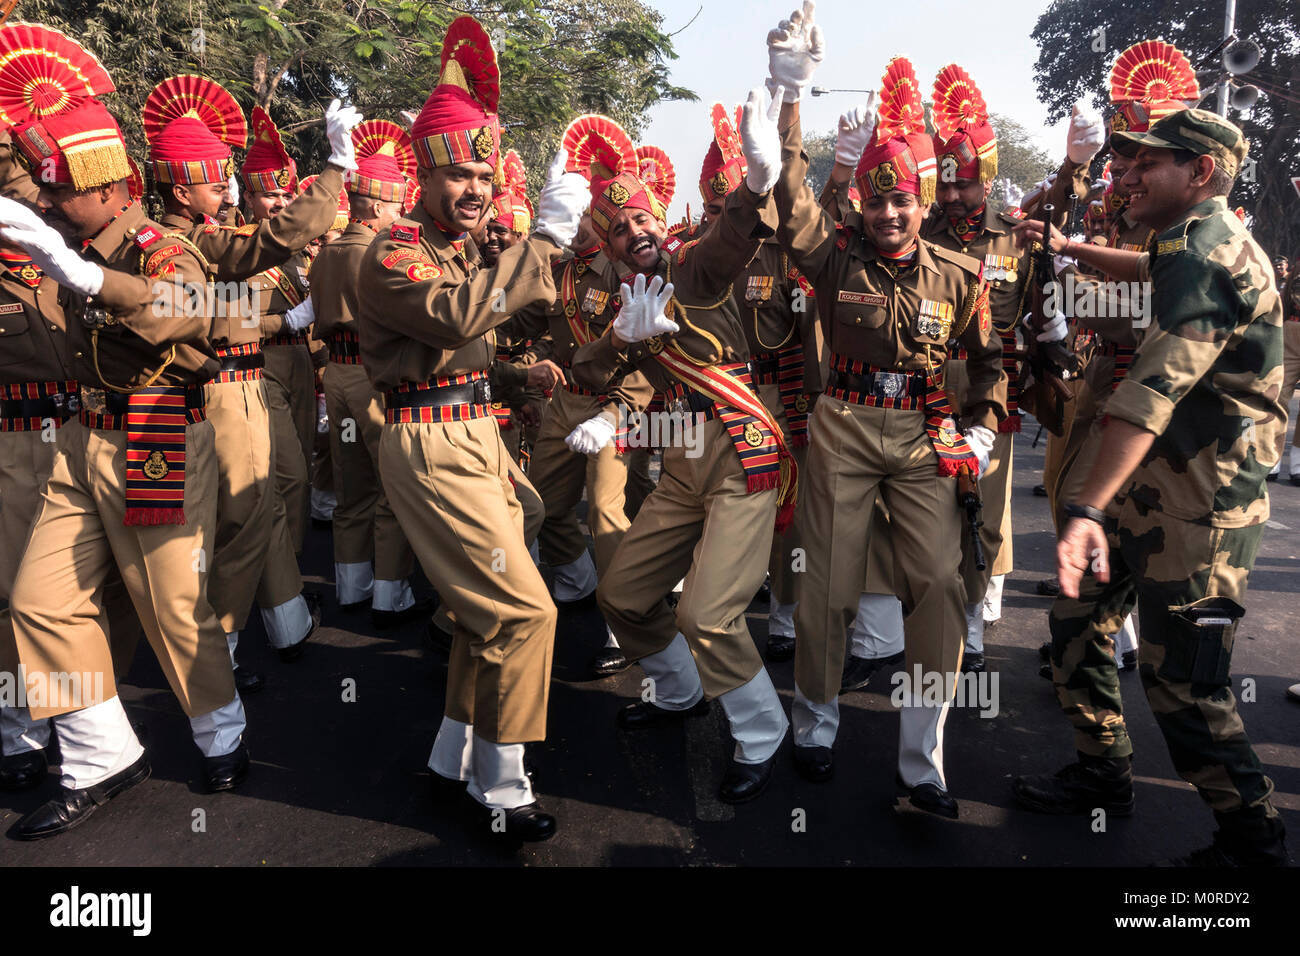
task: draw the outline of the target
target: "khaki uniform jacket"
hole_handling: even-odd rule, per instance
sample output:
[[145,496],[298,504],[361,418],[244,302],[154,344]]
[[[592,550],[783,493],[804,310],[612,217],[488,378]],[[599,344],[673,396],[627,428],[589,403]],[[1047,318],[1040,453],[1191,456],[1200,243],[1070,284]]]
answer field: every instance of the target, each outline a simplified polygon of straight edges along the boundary
[[536,234],[502,253],[495,268],[481,268],[471,242],[461,255],[422,205],[373,241],[362,258],[359,275],[361,309],[360,342],[363,363],[374,386],[384,392],[404,382],[424,383],[433,377],[489,370],[496,356],[495,327],[508,320],[510,313],[499,309],[503,289],[511,307],[518,309],[552,302],[556,295],[551,266],[563,251],[548,238]]
[[313,262],[314,278],[311,294],[315,316],[313,329],[315,338],[325,341],[338,331],[357,332],[357,324],[361,309],[358,279],[361,262],[367,248],[377,235],[376,230],[357,222],[350,222],[340,237],[324,247]]
[[993,335],[988,310],[976,307],[985,290],[979,261],[918,238],[915,264],[895,279],[863,232],[861,215],[850,210],[839,226],[805,183],[808,159],[802,148],[800,126],[797,121],[782,133],[782,172],[774,193],[780,222],[778,237],[796,265],[813,282],[830,352],[885,370],[912,371],[943,368],[952,338],[966,347],[969,382],[966,408],[954,410],[965,417],[964,425],[981,425],[995,431],[1006,414],[1007,379],[1003,371],[1001,341]]
[[784,252],[776,237],[762,241],[756,256],[734,280],[733,295],[751,355],[773,352],[796,345],[804,345],[804,392],[817,393],[824,387],[824,343],[816,316],[815,296],[801,293],[797,296],[795,290],[800,289],[799,274],[788,254]]
[[63,304],[73,296],[48,276],[43,276],[39,285],[33,288],[6,268],[0,267],[0,385],[70,381],[74,379]]

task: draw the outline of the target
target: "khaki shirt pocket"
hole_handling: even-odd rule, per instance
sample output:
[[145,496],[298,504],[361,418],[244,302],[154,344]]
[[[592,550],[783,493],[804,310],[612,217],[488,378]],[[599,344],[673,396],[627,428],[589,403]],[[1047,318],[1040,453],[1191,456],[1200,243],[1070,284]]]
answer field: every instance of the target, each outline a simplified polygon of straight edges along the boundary
[[0,366],[16,365],[29,361],[35,355],[35,345],[30,334],[30,322],[26,313],[26,307],[16,303],[19,307],[15,310],[12,305],[0,305]]

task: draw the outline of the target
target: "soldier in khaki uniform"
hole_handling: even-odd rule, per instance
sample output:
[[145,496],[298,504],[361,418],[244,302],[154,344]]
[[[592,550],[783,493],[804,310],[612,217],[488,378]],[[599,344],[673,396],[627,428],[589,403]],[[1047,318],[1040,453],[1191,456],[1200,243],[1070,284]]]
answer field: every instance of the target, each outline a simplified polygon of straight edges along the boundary
[[[806,184],[807,158],[803,153],[797,102],[822,56],[822,37],[807,6],[769,35],[770,85],[787,89],[782,115],[782,174],[776,190],[781,242],[826,305],[831,370],[826,393],[814,408],[805,484],[804,538],[810,551],[797,614],[795,721],[797,766],[814,780],[831,774],[844,650],[843,635],[864,583],[869,528],[876,496],[882,494],[890,511],[898,591],[905,608],[906,661],[939,682],[941,702],[926,701],[919,687],[902,689],[898,776],[918,808],[955,818],[959,809],[948,793],[942,765],[943,728],[955,691],[964,638],[964,587],[959,573],[962,527],[952,475],[982,470],[1006,406],[1000,346],[993,338],[980,262],[917,238],[925,212],[935,197],[935,161],[911,64],[899,57],[891,61],[882,84],[879,124],[871,103],[842,117],[831,180],[844,186],[855,171],[863,208],[838,227]],[[963,439],[938,381],[953,339],[966,348],[968,378]]]
[[[204,387],[209,417],[215,432],[221,491],[209,598],[226,632],[232,660],[255,596],[261,604],[269,640],[286,662],[297,658],[320,619],[319,607],[302,596],[302,583],[283,521],[276,523],[271,463],[274,426],[268,415],[260,342],[261,322],[243,282],[258,271],[282,262],[327,226],[333,207],[333,187],[341,182],[343,156],[338,156],[309,196],[282,217],[238,227],[216,225],[214,220],[231,164],[230,143],[223,141],[199,119],[185,115],[188,100],[175,96],[169,88],[175,78],[157,86],[146,104],[146,131],[151,147],[150,166],[167,210],[161,222],[201,260],[210,279],[222,285],[207,286],[213,323],[209,336],[221,365],[213,381]],[[218,85],[206,80],[190,94],[242,118],[234,99]],[[346,138],[350,114],[335,111],[328,121],[332,134]],[[237,667],[237,680],[244,691],[260,688],[261,677]],[[287,579],[283,588],[269,595],[264,583],[268,577]],[[216,130],[230,137],[233,126],[216,126]],[[235,130],[235,146],[243,143],[243,130]]]
[[[1300,260],[1296,261],[1285,283],[1282,293],[1285,313],[1284,330],[1284,347],[1283,380],[1280,401],[1283,407],[1288,409],[1296,388],[1300,386]],[[1288,466],[1288,473],[1292,484],[1300,484],[1300,453],[1297,449],[1293,435]],[[1274,479],[1281,471],[1286,439],[1285,433],[1280,443],[1278,462],[1270,476],[1270,480]]]
[[[1177,862],[1186,865],[1285,865],[1284,825],[1270,799],[1274,789],[1245,733],[1229,681],[1233,639],[1269,507],[1265,484],[1287,416],[1277,399],[1282,367],[1282,303],[1266,256],[1227,207],[1227,195],[1248,149],[1239,128],[1209,111],[1184,108],[1154,122],[1146,133],[1113,132],[1115,147],[1137,151],[1126,179],[1132,217],[1158,231],[1152,250],[1137,256],[1071,242],[1055,232],[1052,247],[1077,256],[1121,280],[1152,282],[1156,322],[1144,336],[1129,372],[1109,400],[1101,447],[1080,498],[1065,504],[1070,519],[1058,545],[1058,571],[1064,596],[1109,617],[1137,606],[1143,622],[1139,635],[1141,679],[1176,768],[1213,810],[1219,826],[1212,845]],[[1013,787],[1020,803],[1047,813],[1079,813],[1098,806],[1126,814],[1134,807],[1130,757],[1081,757],[1080,761],[1056,774],[1018,777]],[[1110,713],[1105,721],[1127,740],[1121,714]],[[1062,656],[1054,633],[1053,656]]]
[[448,28],[441,79],[411,128],[417,158],[421,205],[370,244],[359,268],[361,358],[374,386],[385,395],[385,420],[378,466],[387,496],[426,574],[449,609],[455,625],[444,716],[428,762],[436,799],[468,792],[476,806],[504,821],[504,836],[536,841],[554,835],[555,820],[539,808],[523,763],[524,742],[544,739],[556,610],[525,545],[515,484],[528,480],[514,473],[490,411],[486,378],[495,354],[494,328],[510,315],[494,307],[499,289],[507,289],[513,309],[550,301],[556,296],[550,266],[572,238],[585,197],[582,182],[564,178],[554,166],[540,199],[538,223],[531,238],[502,253],[495,269],[478,269],[476,249],[465,241],[486,211],[499,158],[499,124],[494,112],[499,79],[490,40],[474,18],[460,16]]
[[[718,698],[729,722],[734,749],[720,788],[720,799],[734,804],[756,798],[767,786],[788,721],[746,625],[744,611],[764,578],[777,514],[787,523],[793,516],[794,462],[779,424],[752,388],[747,341],[731,290],[732,282],[775,229],[770,193],[778,168],[775,128],[763,125],[757,90],[746,105],[746,185],[731,192],[720,218],[698,239],[667,238],[662,205],[640,176],[630,141],[614,123],[599,116],[584,125],[577,160],[591,163],[592,220],[622,274],[621,306],[604,335],[578,348],[572,363],[577,383],[602,395],[634,368],[688,413],[688,432],[664,451],[663,474],[621,542],[597,589],[597,600],[627,657],[638,662],[654,683],[654,699],[627,705],[618,717],[621,727],[635,729],[705,712],[706,696]],[[689,566],[675,612],[665,598]]]
[[[820,325],[815,320],[815,298],[810,284],[797,271],[774,237],[763,240],[755,257],[733,282],[733,294],[750,351],[750,371],[761,399],[780,424],[800,468],[806,456],[808,419],[821,383]],[[787,531],[774,536],[768,569],[771,592],[766,657],[771,662],[793,658],[795,641],[794,614],[797,601],[797,551],[800,547],[798,512]],[[739,137],[723,104],[714,104],[711,114],[715,135],[701,170],[699,186],[704,202],[701,229],[707,229],[720,214],[727,195],[743,181],[746,170]]]
[[[4,238],[24,245],[45,271],[77,293],[67,299],[68,329],[80,392],[80,422],[67,425],[13,589],[11,615],[20,661],[28,676],[29,705],[33,717],[52,717],[63,758],[60,794],[19,821],[13,835],[30,840],[66,831],[116,794],[148,777],[149,764],[115,693],[111,652],[99,623],[102,585],[116,563],[160,664],[190,721],[211,789],[230,789],[248,772],[243,709],[235,687],[223,630],[206,598],[207,568],[212,558],[218,481],[212,426],[204,420],[202,383],[219,367],[207,338],[210,320],[204,310],[192,308],[185,285],[205,285],[203,268],[181,242],[171,242],[128,196],[126,148],[115,122],[98,100],[83,100],[64,112],[19,126],[14,135],[33,166],[42,168],[41,204],[70,225],[86,244],[82,260],[25,208],[6,206]],[[45,677],[76,672],[86,681],[47,687],[39,705],[34,697]]]
[[358,320],[361,311],[358,270],[369,244],[401,215],[407,172],[414,173],[415,165],[408,134],[392,122],[370,120],[353,130],[359,169],[346,183],[352,216],[341,236],[323,249],[314,262],[316,278],[310,296],[314,335],[328,348],[329,361],[324,373],[331,457],[337,500],[333,519],[336,595],[342,608],[370,605],[375,624],[387,627],[428,610],[428,602],[416,602],[409,583],[414,557],[383,490],[378,470],[379,445],[384,421],[383,397],[374,389],[361,363]]

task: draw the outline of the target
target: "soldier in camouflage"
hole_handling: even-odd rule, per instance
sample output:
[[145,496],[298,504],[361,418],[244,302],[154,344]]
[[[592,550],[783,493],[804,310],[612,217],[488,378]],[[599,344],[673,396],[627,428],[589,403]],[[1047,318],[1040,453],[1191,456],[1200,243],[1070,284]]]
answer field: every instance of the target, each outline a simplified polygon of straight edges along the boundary
[[[1159,120],[1146,132],[1114,135],[1137,150],[1135,164],[1126,177],[1131,214],[1158,232],[1148,252],[1139,255],[1096,247],[1085,251],[1054,232],[1052,249],[1083,258],[1119,279],[1151,282],[1156,324],[1147,331],[1127,375],[1110,399],[1102,447],[1083,492],[1065,507],[1070,518],[1058,545],[1058,571],[1064,596],[1096,607],[1096,620],[1139,610],[1141,679],[1178,773],[1197,788],[1220,824],[1212,845],[1176,862],[1187,865],[1275,865],[1285,863],[1284,828],[1270,798],[1274,789],[1245,733],[1228,681],[1233,637],[1269,507],[1264,480],[1278,453],[1277,439],[1287,419],[1277,397],[1282,375],[1282,304],[1267,257],[1228,208],[1225,199],[1248,148],[1239,128],[1207,111],[1186,109]],[[1029,808],[1050,813],[1133,812],[1131,752],[1116,694],[1114,711],[1098,712],[1095,739],[1109,745],[1055,774],[1021,777],[1012,784],[1018,800]],[[1087,641],[1075,641],[1053,655],[1087,653]]]

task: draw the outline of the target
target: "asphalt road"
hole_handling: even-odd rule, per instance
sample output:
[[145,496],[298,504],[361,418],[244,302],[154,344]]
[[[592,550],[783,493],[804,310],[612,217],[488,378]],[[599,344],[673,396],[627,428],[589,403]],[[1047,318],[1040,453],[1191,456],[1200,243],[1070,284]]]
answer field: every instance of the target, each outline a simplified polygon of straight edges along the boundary
[[[123,866],[392,865],[1142,865],[1207,844],[1214,822],[1193,789],[1177,777],[1134,672],[1121,677],[1136,751],[1137,812],[1095,833],[1089,818],[1045,818],[1015,808],[1009,792],[1014,774],[1054,770],[1073,759],[1070,731],[1039,668],[1038,646],[1045,638],[1048,600],[1033,593],[1036,581],[1052,572],[1053,545],[1045,499],[1030,494],[1041,473],[1043,443],[1032,449],[1033,427],[1017,437],[1014,498],[1016,571],[1007,580],[1003,619],[986,636],[986,656],[999,681],[999,710],[994,718],[959,708],[947,723],[947,772],[962,815],[953,823],[898,807],[893,783],[899,722],[889,702],[889,677],[879,673],[868,690],[844,697],[835,779],[822,785],[807,784],[793,770],[788,739],[769,791],[753,803],[733,808],[715,798],[729,748],[721,710],[682,726],[626,736],[615,728],[614,714],[639,688],[639,668],[602,681],[587,674],[586,663],[604,641],[600,617],[592,607],[560,610],[547,741],[529,748],[540,796],[561,823],[555,839],[515,851],[500,847],[456,815],[432,810],[423,769],[442,709],[446,666],[423,646],[421,624],[376,633],[365,616],[343,616],[334,601],[329,533],[311,530],[303,560],[309,582],[327,593],[324,624],[300,661],[283,666],[265,643],[258,622],[243,638],[240,661],[266,675],[267,689],[246,699],[253,770],[237,793],[202,793],[201,763],[187,726],[145,641],[122,693],[128,712],[145,732],[154,775],[69,834],[32,844],[6,840],[1,851],[5,865]],[[1300,679],[1295,606],[1300,560],[1300,487],[1272,483],[1273,517],[1258,559],[1234,656],[1233,682],[1240,698],[1245,680],[1254,681],[1254,701],[1240,705],[1246,727],[1277,788],[1276,801],[1292,834],[1300,834],[1300,705],[1285,699],[1285,688]],[[0,795],[0,826],[7,827],[55,791],[53,777],[39,791]],[[793,687],[791,663],[769,668],[788,710]],[[753,605],[748,616],[755,641],[765,642],[765,609]],[[344,683],[355,680],[355,702],[344,702]]]

